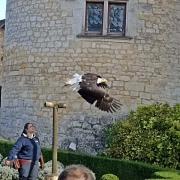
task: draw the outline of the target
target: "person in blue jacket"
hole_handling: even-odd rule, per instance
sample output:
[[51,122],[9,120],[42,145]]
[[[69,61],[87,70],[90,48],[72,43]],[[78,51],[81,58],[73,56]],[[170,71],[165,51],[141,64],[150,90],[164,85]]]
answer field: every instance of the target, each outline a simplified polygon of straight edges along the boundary
[[19,174],[19,180],[36,180],[38,176],[39,168],[39,161],[40,163],[40,168],[43,168],[44,166],[44,162],[42,154],[39,140],[35,135],[36,131],[36,127],[31,123],[26,123],[24,126],[24,128],[20,138],[17,140],[9,154],[5,163],[7,164],[5,165],[11,165],[11,162],[14,160],[18,159],[20,166],[19,170],[18,168]]

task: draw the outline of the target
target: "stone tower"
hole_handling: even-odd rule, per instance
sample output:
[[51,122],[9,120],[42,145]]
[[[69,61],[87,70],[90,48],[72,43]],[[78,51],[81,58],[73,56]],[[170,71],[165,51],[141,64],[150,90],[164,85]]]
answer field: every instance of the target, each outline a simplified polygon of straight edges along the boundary
[[[7,0],[7,6],[6,19],[2,85],[2,105],[0,111],[1,115],[0,122],[0,136],[16,139],[19,135],[25,122],[30,121],[34,122],[38,125],[40,137],[43,143],[47,145],[51,143],[52,115],[52,110],[43,107],[45,100],[58,100],[67,104],[68,106],[67,110],[59,113],[60,125],[60,144],[63,148],[67,148],[71,142],[75,143],[78,149],[84,151],[92,153],[97,153],[103,146],[102,133],[102,128],[123,115],[127,114],[129,110],[136,109],[137,105],[158,102],[166,102],[173,104],[180,102],[180,61],[179,57],[180,43],[180,2],[177,0],[132,0],[116,1],[116,3],[125,3],[125,28],[120,35],[111,33],[111,23],[107,24],[108,7],[116,8],[112,1],[105,0],[96,6],[104,8],[103,15],[102,32],[101,34],[92,34],[87,32],[91,30],[91,25],[86,22],[89,10],[86,6],[91,7],[85,0],[30,0],[26,1],[22,0]],[[65,80],[76,73],[93,72],[100,74],[112,82],[112,90],[110,91],[116,98],[120,99],[123,105],[121,112],[114,115],[110,115],[100,112],[86,103],[78,95],[63,87]]]

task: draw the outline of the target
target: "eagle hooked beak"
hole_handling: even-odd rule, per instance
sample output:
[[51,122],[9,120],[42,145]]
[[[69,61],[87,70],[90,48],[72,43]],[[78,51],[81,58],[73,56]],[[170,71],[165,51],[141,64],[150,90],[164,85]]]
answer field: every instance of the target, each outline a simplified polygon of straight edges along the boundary
[[98,78],[97,83],[98,84],[100,84],[101,83],[106,85],[108,89],[109,87],[110,89],[110,86],[108,82],[105,78]]

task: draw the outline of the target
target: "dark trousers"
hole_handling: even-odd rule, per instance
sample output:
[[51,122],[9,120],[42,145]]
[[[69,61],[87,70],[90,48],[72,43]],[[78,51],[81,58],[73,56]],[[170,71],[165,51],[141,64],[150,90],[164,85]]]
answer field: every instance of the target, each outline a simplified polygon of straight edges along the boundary
[[37,180],[38,176],[39,169],[39,165],[38,161],[35,162],[23,164],[19,170],[19,180]]

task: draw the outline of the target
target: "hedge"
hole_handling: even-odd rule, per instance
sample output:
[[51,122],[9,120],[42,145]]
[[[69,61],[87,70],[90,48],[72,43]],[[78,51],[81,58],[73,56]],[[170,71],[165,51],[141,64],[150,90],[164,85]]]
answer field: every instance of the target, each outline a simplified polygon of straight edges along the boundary
[[[143,180],[150,177],[154,172],[163,170],[162,168],[139,162],[130,161],[113,159],[101,157],[93,156],[66,151],[58,151],[58,160],[62,162],[66,167],[66,165],[75,164],[82,164],[90,168],[96,175],[97,179],[101,179],[99,178],[104,174],[112,174],[117,175],[120,179],[125,180]],[[1,140],[0,143],[0,153],[5,157],[11,149],[13,145],[13,142],[9,143],[8,141]],[[52,152],[50,149],[44,148],[42,150],[45,161],[48,161],[52,159]]]

